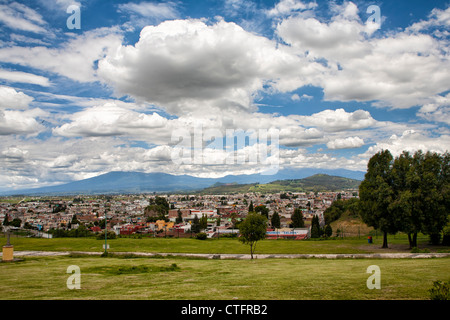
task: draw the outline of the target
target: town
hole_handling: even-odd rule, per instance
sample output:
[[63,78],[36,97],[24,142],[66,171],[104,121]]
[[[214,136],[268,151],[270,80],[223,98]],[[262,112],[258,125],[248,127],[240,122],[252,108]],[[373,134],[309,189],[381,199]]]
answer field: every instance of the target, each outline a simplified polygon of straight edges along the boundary
[[[339,192],[279,193],[269,194],[250,193],[227,195],[183,195],[179,194],[161,195],[154,194],[81,196],[56,198],[48,197],[35,197],[14,202],[4,198],[0,204],[0,221],[14,229],[27,230],[35,236],[42,237],[58,236],[57,231],[77,230],[81,225],[84,232],[101,233],[104,228],[105,218],[107,231],[122,236],[191,237],[200,232],[205,233],[208,238],[219,237],[231,237],[239,235],[238,223],[246,217],[249,211],[259,212],[268,218],[267,238],[291,238],[299,240],[309,238],[312,218],[317,215],[321,227],[325,225],[323,212],[337,199],[346,199],[358,197],[358,190],[348,190]],[[304,223],[303,228],[294,228],[292,224],[292,216],[295,210],[300,210]],[[272,217],[278,213],[279,221],[274,225]],[[196,223],[200,226],[195,228]]]

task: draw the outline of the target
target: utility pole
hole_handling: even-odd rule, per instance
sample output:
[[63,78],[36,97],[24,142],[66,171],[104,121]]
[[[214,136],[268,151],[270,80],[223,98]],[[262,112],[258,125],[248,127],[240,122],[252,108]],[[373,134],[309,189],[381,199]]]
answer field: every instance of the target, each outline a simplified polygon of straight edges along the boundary
[[104,250],[105,248],[104,254],[106,257],[107,253],[107,215],[105,211],[105,245]]

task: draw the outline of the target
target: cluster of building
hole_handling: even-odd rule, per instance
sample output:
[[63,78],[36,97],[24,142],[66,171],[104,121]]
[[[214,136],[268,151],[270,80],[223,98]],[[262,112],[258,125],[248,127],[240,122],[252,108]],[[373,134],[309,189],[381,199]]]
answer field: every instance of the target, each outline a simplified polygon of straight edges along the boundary
[[[291,237],[298,239],[302,239],[308,236],[310,222],[314,216],[318,216],[320,223],[324,224],[323,213],[336,199],[340,198],[344,199],[358,196],[356,189],[348,191],[319,193],[285,193],[263,194],[253,193],[226,195],[127,195],[87,197],[79,196],[70,199],[42,198],[37,197],[30,200],[25,199],[16,203],[4,199],[0,204],[0,221],[20,219],[20,227],[45,233],[53,229],[71,229],[78,228],[81,224],[93,232],[101,232],[100,224],[106,218],[108,230],[113,230],[117,235],[146,234],[151,234],[155,236],[171,236],[179,237],[192,236],[192,227],[195,219],[206,219],[207,223],[203,231],[210,237],[219,237],[225,234],[238,234],[236,223],[244,219],[248,213],[250,204],[255,208],[263,204],[268,209],[269,221],[268,238]],[[168,214],[165,219],[156,220],[145,210],[157,196],[165,198],[169,206]],[[297,207],[302,210],[305,228],[300,230],[290,228],[292,222],[291,217]],[[276,211],[280,217],[280,228],[271,228],[270,219]]]

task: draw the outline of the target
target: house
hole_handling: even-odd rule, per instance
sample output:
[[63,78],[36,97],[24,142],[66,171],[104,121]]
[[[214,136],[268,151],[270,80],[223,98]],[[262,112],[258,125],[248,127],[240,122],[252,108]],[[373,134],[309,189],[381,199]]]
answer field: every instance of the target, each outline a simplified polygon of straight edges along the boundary
[[288,239],[301,240],[305,239],[309,237],[309,228],[281,228],[279,229],[268,229],[266,233],[266,239]]
[[102,229],[98,226],[93,226],[95,227],[91,227],[90,230],[93,232],[101,232]]
[[178,218],[178,210],[180,210],[181,211],[183,220],[187,218],[191,215],[191,210],[189,209],[170,209],[168,213],[168,218],[171,220],[176,221],[174,220]]
[[166,222],[163,220],[157,220],[155,223],[156,226],[158,231],[161,230],[165,229],[168,230],[174,227],[174,223],[172,222]]

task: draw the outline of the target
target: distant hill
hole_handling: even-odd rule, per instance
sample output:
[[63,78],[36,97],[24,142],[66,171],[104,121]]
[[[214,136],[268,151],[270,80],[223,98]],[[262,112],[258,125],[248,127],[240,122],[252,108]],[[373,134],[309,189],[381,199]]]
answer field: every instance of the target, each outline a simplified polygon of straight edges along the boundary
[[301,168],[303,169],[283,169],[273,175],[252,174],[248,175],[229,175],[219,178],[201,178],[188,175],[173,175],[164,173],[118,172],[111,172],[87,179],[75,181],[60,185],[30,189],[5,191],[0,193],[1,196],[16,195],[67,195],[90,194],[102,194],[161,193],[184,193],[197,192],[209,187],[220,189],[227,188],[236,192],[250,188],[254,191],[262,191],[263,184],[269,190],[292,190],[307,189],[313,186],[325,186],[333,189],[341,187],[352,186],[351,182],[344,180],[335,180],[318,176],[311,181],[305,178],[318,174],[343,177],[350,180],[355,179],[362,180],[365,173],[360,171],[315,169]]
[[260,184],[256,183],[252,184],[216,184],[200,191],[200,193],[207,194],[224,194],[250,192],[274,193],[279,192],[314,192],[337,191],[352,189],[357,189],[361,181],[359,180],[324,174],[317,174],[312,176],[301,179],[292,179],[278,180],[265,184]]

